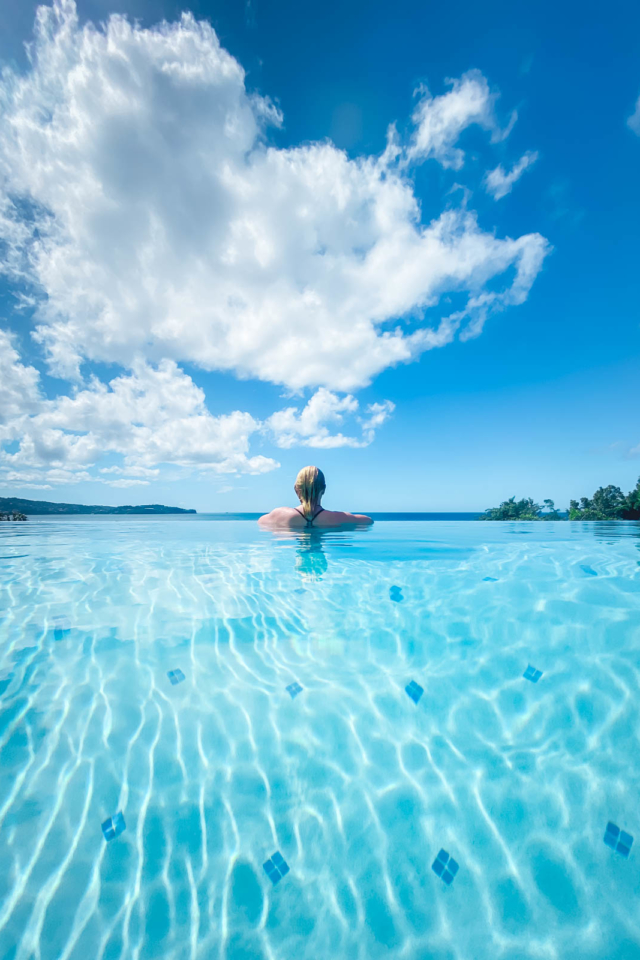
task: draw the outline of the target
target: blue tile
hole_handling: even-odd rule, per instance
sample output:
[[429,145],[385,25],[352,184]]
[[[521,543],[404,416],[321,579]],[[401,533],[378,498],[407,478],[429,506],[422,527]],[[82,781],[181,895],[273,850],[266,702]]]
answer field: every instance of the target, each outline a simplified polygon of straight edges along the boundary
[[275,886],[289,871],[290,868],[280,853],[276,852],[272,857],[263,864],[263,868]]
[[103,835],[107,841],[114,839],[124,832],[126,826],[123,814],[119,811],[115,816],[104,821],[101,826],[102,826]]
[[285,875],[289,872],[289,867],[285,860],[279,852],[276,852],[272,857],[272,860],[276,865],[283,877]]
[[53,622],[54,624],[54,638],[56,641],[60,641],[70,634],[71,626],[70,621],[65,617],[56,617]]
[[630,834],[623,830],[621,830],[619,834],[618,841],[615,847],[616,851],[625,857],[629,856],[634,839]]
[[390,588],[389,595],[390,593],[390,599],[395,602],[400,602],[403,600],[402,589],[398,586],[395,585]]
[[488,576],[482,579],[485,582],[497,582],[497,578],[493,578],[493,577]]
[[533,683],[537,683],[542,675],[542,671],[536,669],[530,665],[528,665],[522,676],[527,679]]
[[424,691],[422,687],[414,681],[412,681],[405,687],[405,691],[412,700],[416,703],[418,703]]
[[174,670],[168,671],[167,675],[172,685],[175,685],[185,680],[185,676],[183,672],[178,668]]
[[281,875],[277,868],[273,864],[270,859],[263,864],[263,868],[272,882],[274,886],[281,880]]
[[293,700],[303,689],[301,685],[296,682],[294,682],[286,687],[286,690],[290,695]]
[[432,865],[432,869],[443,881],[448,886],[451,884],[459,869],[459,864],[442,848],[438,854]]
[[626,858],[629,856],[634,839],[630,834],[625,831],[620,829],[617,825],[610,821],[606,825],[605,833],[603,839],[605,844],[609,847],[622,855]]
[[584,573],[590,576],[596,576],[598,575],[596,571],[591,567],[587,565],[581,565],[581,569],[582,569]]

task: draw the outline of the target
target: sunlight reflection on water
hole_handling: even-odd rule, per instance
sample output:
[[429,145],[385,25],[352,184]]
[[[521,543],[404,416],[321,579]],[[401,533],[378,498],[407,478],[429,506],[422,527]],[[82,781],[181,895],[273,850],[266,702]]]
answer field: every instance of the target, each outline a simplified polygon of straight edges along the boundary
[[[0,529],[0,765],[0,956],[13,960],[110,958],[362,958],[382,957],[532,960],[539,957],[640,958],[636,846],[627,858],[602,842],[608,821],[638,837],[638,699],[640,620],[640,524],[380,523],[358,532],[268,534],[243,521],[83,518],[33,521]],[[291,870],[274,884],[263,867],[277,851]],[[435,858],[460,864],[448,886]]]

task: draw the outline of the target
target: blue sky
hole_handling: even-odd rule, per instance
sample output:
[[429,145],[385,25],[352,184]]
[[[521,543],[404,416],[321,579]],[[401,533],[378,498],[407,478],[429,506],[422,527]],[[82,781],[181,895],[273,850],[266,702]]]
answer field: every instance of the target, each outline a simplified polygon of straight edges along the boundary
[[0,494],[89,503],[170,503],[216,511],[260,510],[288,501],[295,472],[307,462],[320,464],[328,478],[327,506],[367,510],[476,510],[512,495],[554,498],[560,506],[609,482],[630,489],[640,474],[638,236],[640,133],[640,12],[630,4],[326,4],[313,9],[297,3],[191,3],[191,21],[174,2],[80,3],[61,2],[42,21],[38,53],[28,62],[23,43],[32,39],[36,4],[5,5],[0,54],[11,71],[3,80],[0,222],[5,270],[0,283],[2,354],[0,376]]

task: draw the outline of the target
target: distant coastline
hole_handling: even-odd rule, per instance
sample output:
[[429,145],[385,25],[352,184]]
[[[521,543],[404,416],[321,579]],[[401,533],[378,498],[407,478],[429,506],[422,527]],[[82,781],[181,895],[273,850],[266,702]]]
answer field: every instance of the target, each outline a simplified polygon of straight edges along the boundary
[[[203,520],[236,521],[234,520],[255,521],[269,510],[255,512],[209,512],[199,513],[194,509],[187,509],[156,504],[137,506],[121,506],[115,507],[96,505],[86,505],[27,500],[19,498],[0,498],[0,514],[16,512],[32,516],[121,516],[125,515],[146,516],[164,516],[188,515]],[[360,511],[367,513],[375,521],[469,521],[479,519],[482,515],[480,511],[407,512],[403,511]]]
[[[40,517],[120,516],[151,517],[185,517],[207,521],[256,521],[269,510],[254,512],[198,512],[197,510],[156,504],[112,506],[100,505],[87,505],[0,497],[0,519],[21,519],[25,519],[29,516]],[[457,521],[498,520],[516,522],[535,520],[560,520],[584,519],[583,516],[573,517],[562,511],[551,510],[546,513],[532,514],[530,509],[524,510],[523,506],[531,507],[532,501],[526,500],[515,504],[511,501],[504,502],[500,508],[483,511],[440,511],[436,512],[402,511],[381,511],[359,510],[378,522],[437,521]],[[587,519],[637,519],[637,514],[630,517],[619,517],[595,516]]]
[[127,515],[197,514],[195,509],[186,509],[156,504],[134,506],[130,505],[119,506],[87,505],[31,500],[19,498],[10,498],[0,497],[0,513],[6,513],[19,512],[31,516],[48,515],[94,514]]
[[[479,512],[396,512],[385,512],[361,511],[366,513],[375,521],[474,521],[480,518]],[[191,520],[220,522],[229,521],[244,521],[255,522],[269,510],[265,510],[258,512],[203,512],[195,513],[195,511],[187,517],[183,514],[178,516]],[[73,513],[57,515],[73,517]],[[172,514],[166,514],[167,518],[171,518]],[[91,516],[89,513],[82,516]],[[104,514],[105,518],[110,515]]]

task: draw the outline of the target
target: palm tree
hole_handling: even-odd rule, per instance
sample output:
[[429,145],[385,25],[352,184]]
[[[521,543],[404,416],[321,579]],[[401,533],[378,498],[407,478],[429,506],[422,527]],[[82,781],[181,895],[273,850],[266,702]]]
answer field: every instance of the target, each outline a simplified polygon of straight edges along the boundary
[[559,520],[563,519],[560,515],[555,507],[555,502],[551,499],[545,499],[543,502],[546,508],[547,513],[542,516],[541,519],[546,520]]
[[640,519],[640,477],[635,488],[627,495],[625,507],[623,513],[623,518],[627,520],[636,520]]

